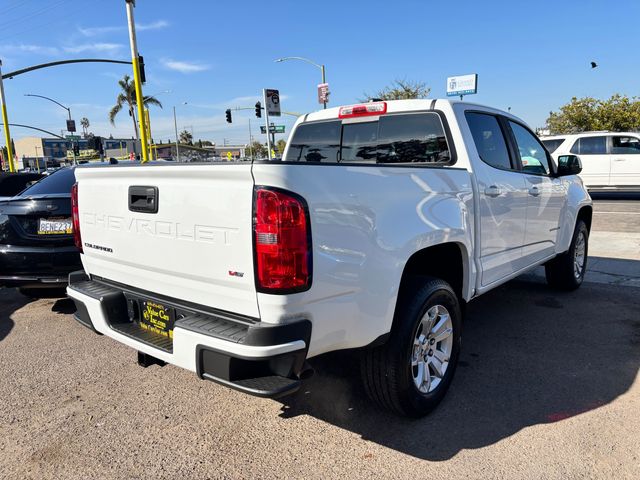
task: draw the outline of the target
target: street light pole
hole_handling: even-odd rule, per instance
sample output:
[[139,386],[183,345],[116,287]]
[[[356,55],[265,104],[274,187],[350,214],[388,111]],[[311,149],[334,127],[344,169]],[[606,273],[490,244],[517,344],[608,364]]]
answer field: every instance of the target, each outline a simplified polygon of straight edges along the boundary
[[177,124],[176,112],[176,108],[174,105],[173,107],[174,125],[176,141],[176,152],[177,162],[180,162],[179,146],[179,142]]
[[[321,65],[307,58],[303,57],[295,56],[285,57],[274,60],[278,63],[289,60],[296,60],[303,61],[312,65],[313,65],[321,70],[322,84],[326,83],[326,71],[324,63]],[[326,109],[327,105],[326,100],[323,104],[323,108]]]
[[[45,96],[33,94],[23,94],[26,96],[35,97],[45,99],[54,103],[64,109],[68,112],[68,119],[72,121],[72,117],[71,113],[70,108],[65,106],[59,102],[51,98]],[[70,141],[73,158],[73,164],[76,165],[77,163],[75,151],[73,141]]]
[[149,162],[149,153],[147,133],[144,111],[144,97],[142,93],[142,88],[140,76],[140,70],[139,59],[136,36],[134,14],[135,0],[125,0],[127,13],[132,59],[136,97],[140,135],[142,151],[142,163]]
[[[13,151],[11,143],[11,139],[9,127],[9,123],[7,114],[5,96],[2,77],[1,68],[0,69],[0,107],[2,115],[2,119],[4,126],[4,130],[5,138],[7,149],[8,163],[10,172],[15,172],[15,169],[13,161]],[[2,62],[0,59],[0,67],[2,66]]]

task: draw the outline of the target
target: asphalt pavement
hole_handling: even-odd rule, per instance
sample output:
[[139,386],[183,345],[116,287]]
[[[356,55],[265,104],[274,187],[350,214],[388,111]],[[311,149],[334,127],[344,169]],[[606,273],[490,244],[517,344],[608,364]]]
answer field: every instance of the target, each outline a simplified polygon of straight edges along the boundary
[[135,351],[86,329],[71,319],[72,303],[65,299],[30,300],[13,290],[0,289],[0,479],[163,478],[498,478],[513,479],[640,478],[640,289],[635,286],[640,274],[640,200],[615,198],[596,201],[587,281],[577,292],[557,293],[547,287],[539,271],[520,277],[469,304],[459,367],[447,397],[435,412],[422,420],[408,420],[380,411],[367,401],[360,385],[356,352],[338,352],[312,360],[317,372],[296,395],[277,400],[254,398],[199,379],[192,373],[170,366],[137,367]]

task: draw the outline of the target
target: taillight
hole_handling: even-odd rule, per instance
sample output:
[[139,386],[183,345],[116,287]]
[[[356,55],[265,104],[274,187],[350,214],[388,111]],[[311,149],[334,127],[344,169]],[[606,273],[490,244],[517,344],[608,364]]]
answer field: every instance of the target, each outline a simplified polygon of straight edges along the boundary
[[78,210],[78,184],[74,183],[71,190],[71,199],[72,221],[74,241],[75,245],[80,251],[82,254],[83,250],[80,229],[80,222]]
[[291,293],[308,289],[311,284],[311,266],[312,258],[310,240],[310,227],[307,207],[303,199],[292,193],[270,188],[259,187],[255,189],[254,202],[255,269],[256,273],[256,285],[259,291],[271,293]]
[[339,114],[339,118],[344,118],[377,115],[385,114],[387,110],[387,102],[370,102],[368,103],[348,106],[340,107]]

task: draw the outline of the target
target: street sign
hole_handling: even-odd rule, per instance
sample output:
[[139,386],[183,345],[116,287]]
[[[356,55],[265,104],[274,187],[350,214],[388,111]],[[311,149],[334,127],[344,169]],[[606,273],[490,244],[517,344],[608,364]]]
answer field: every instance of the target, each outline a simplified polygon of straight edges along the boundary
[[[269,129],[269,133],[285,133],[285,126],[283,125],[271,125]],[[266,126],[261,126],[261,133],[264,134],[266,133]]]
[[76,132],[76,125],[74,120],[68,120],[66,121],[67,127],[67,131],[72,132]]
[[274,89],[266,89],[265,91],[266,103],[265,107],[267,110],[269,116],[281,116],[280,106],[280,102],[279,91]]
[[323,84],[318,84],[317,89],[318,87],[318,103],[323,104],[328,103],[329,101],[329,84],[327,83],[321,83]]
[[477,94],[477,84],[478,74],[470,74],[468,75],[456,76],[447,78],[447,96],[454,96],[472,94]]
[[73,141],[78,141],[80,140],[80,136],[78,135],[67,135],[64,137],[68,140]]

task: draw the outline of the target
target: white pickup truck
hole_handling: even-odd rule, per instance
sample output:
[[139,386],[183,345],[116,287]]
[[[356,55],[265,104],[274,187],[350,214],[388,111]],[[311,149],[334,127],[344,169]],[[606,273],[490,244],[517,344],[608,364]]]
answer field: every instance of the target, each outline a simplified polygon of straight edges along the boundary
[[464,306],[474,298],[539,265],[545,264],[548,282],[556,288],[579,288],[585,274],[592,207],[590,198],[578,176],[581,161],[574,154],[560,157],[557,165],[535,135],[520,119],[502,111],[474,104],[445,100],[404,100],[361,104],[328,109],[302,116],[295,125],[282,160],[229,163],[138,165],[77,169],[72,203],[75,239],[82,252],[84,271],[71,274],[68,294],[77,304],[77,321],[137,350],[140,364],[169,363],[194,371],[198,376],[255,395],[274,397],[294,392],[310,371],[306,359],[340,349],[362,349],[362,375],[366,390],[377,404],[407,416],[422,416],[435,407],[449,388],[460,352]]

